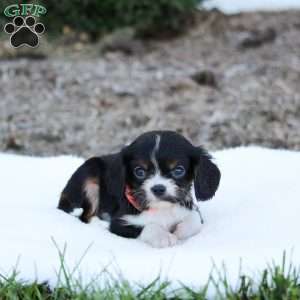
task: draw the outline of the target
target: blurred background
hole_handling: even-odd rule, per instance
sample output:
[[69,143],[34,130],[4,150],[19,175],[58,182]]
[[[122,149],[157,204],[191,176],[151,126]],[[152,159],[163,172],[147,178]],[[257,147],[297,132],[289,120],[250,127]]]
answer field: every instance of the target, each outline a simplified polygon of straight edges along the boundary
[[[80,155],[85,157],[117,151],[124,145],[145,131],[156,129],[170,129],[182,133],[195,144],[202,145],[211,150],[254,144],[267,147],[300,150],[300,10],[287,10],[225,14],[217,9],[208,9],[210,0],[130,0],[50,1],[28,1],[46,6],[47,14],[36,19],[46,25],[46,29],[37,48],[22,47],[15,49],[10,45],[9,37],[2,29],[0,37],[0,151],[41,156],[68,154]],[[9,5],[19,2],[2,0],[0,4],[1,13]],[[2,13],[0,19],[1,27],[12,20]]]

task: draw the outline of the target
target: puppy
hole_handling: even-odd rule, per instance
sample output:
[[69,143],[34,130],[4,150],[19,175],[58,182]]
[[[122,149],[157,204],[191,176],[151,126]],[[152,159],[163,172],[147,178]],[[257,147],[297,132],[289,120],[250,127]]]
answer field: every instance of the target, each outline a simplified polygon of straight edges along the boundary
[[221,175],[217,166],[211,161],[211,157],[203,148],[194,146],[180,134],[170,131],[154,131],[143,134],[128,146],[124,147],[119,153],[100,157],[94,157],[89,159],[77,169],[68,182],[61,195],[58,207],[68,213],[72,212],[76,208],[82,208],[81,221],[88,223],[93,216],[97,216],[102,219],[108,220],[110,224],[109,228],[112,233],[129,238],[138,238],[154,247],[167,247],[176,244],[178,240],[183,240],[198,233],[202,227],[201,216],[192,198],[192,187],[193,183],[197,201],[204,201],[213,197],[218,187]]

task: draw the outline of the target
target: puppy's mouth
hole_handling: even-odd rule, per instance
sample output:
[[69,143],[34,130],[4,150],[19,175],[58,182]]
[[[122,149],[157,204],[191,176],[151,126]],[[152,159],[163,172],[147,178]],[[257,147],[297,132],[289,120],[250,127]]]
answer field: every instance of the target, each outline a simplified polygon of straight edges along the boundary
[[140,211],[141,211],[145,210],[149,208],[148,202],[147,200],[145,191],[144,191],[140,189],[130,189],[128,187],[125,193],[128,200],[134,207]]
[[173,197],[169,195],[164,195],[166,196],[159,196],[161,197],[156,196],[157,200],[155,201],[165,202],[174,203],[178,203],[178,199],[175,197]]
[[[169,204],[175,204],[188,208],[192,208],[193,202],[193,200],[191,194],[188,189],[182,189],[178,188],[175,196],[170,195],[166,195],[158,197],[157,196],[155,197],[156,199],[154,202],[154,206],[160,205],[161,204],[163,206]],[[152,204],[151,202],[150,206]]]
[[168,204],[174,204],[179,202],[177,198],[170,195],[157,196],[147,197],[147,192],[142,189],[134,189],[130,190],[130,192],[131,197],[127,194],[127,198],[132,205],[139,210],[142,211],[146,210],[153,207],[162,206],[168,206]]
[[156,207],[161,205],[162,206],[166,206],[169,204],[175,204],[180,202],[176,195],[173,195],[166,193],[162,195],[156,195],[153,193],[152,192],[148,193],[145,191],[146,198],[146,202],[148,207]]
[[179,203],[178,199],[175,198],[170,196],[164,196],[162,197],[157,197],[155,198],[157,199],[148,201],[148,205],[149,209],[167,209],[173,207],[174,205],[178,205]]
[[147,193],[144,189],[131,189],[130,194],[132,197],[132,201],[129,201],[132,205],[140,211],[143,211],[151,208],[158,207],[167,207],[171,205],[176,204],[187,208],[191,208],[193,203],[191,195],[188,190],[182,189],[178,189],[178,190],[175,196],[166,194],[161,196],[149,195]]

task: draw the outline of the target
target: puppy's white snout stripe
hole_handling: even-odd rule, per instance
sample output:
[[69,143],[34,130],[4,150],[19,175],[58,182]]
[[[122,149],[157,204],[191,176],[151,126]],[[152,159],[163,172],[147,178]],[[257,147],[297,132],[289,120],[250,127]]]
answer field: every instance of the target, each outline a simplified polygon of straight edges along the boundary
[[156,157],[156,153],[158,152],[160,144],[161,139],[160,135],[156,135],[155,138],[155,144],[151,154],[151,161],[153,164],[157,172],[159,170],[158,161],[157,163]]

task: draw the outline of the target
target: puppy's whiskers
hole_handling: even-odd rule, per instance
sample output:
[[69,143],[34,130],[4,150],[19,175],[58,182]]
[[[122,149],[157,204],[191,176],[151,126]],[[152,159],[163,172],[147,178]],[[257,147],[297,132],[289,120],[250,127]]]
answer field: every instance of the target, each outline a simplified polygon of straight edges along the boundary
[[185,189],[179,188],[177,192],[176,200],[180,205],[189,209],[192,209],[193,204],[193,200],[191,195],[190,192],[190,187],[189,189]]

